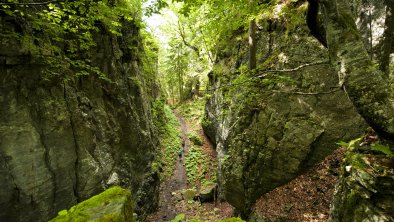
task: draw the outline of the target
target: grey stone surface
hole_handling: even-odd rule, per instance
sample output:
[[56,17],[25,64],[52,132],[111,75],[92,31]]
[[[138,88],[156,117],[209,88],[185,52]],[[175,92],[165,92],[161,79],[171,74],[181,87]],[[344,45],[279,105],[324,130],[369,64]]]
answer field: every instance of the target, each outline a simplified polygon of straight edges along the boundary
[[[333,201],[331,205],[331,209],[329,222],[354,222],[358,221],[367,222],[383,222],[394,221],[394,160],[393,156],[360,153],[357,149],[347,152],[339,184],[337,185]],[[370,150],[370,147],[367,147],[363,150]]]
[[[247,65],[247,36],[242,34],[234,37],[230,40],[232,44],[227,44],[227,53],[221,56],[214,72],[209,75],[210,82],[207,91],[211,94],[207,102],[203,128],[216,145],[220,162],[218,174],[220,195],[245,215],[256,200],[264,193],[286,183],[329,154],[337,147],[336,142],[353,138],[361,134],[366,125],[364,121],[357,113],[344,92],[339,89],[335,90],[338,85],[338,78],[335,72],[328,63],[327,51],[305,32],[301,31],[292,34],[286,37],[279,25],[271,34],[265,31],[258,32],[259,40],[258,59],[260,63],[256,74],[242,75],[236,70],[242,65]],[[295,69],[291,71],[263,72],[267,70],[289,70]],[[233,84],[235,79],[243,84]],[[265,77],[254,78],[253,75]],[[278,76],[283,79],[277,82]]]
[[[18,41],[1,43],[0,52],[0,177],[2,184],[0,191],[0,221],[46,221],[54,216],[58,211],[67,208],[100,192],[111,185],[119,185],[134,192],[133,199],[140,204],[135,210],[144,209],[153,210],[157,205],[159,177],[151,174],[149,165],[154,158],[154,153],[157,146],[157,139],[153,129],[150,110],[150,97],[141,85],[136,84],[132,79],[139,79],[143,82],[142,64],[138,56],[142,53],[139,29],[130,22],[123,38],[115,37],[105,31],[98,33],[94,38],[98,47],[93,48],[89,54],[91,59],[114,83],[105,82],[94,75],[76,78],[66,81],[61,76],[48,80],[43,79],[43,72],[47,67],[36,58],[40,55],[30,54]],[[146,180],[151,182],[151,187],[144,185]],[[141,196],[150,202],[140,201]],[[124,56],[127,52],[136,56]],[[142,191],[147,195],[136,195]]]

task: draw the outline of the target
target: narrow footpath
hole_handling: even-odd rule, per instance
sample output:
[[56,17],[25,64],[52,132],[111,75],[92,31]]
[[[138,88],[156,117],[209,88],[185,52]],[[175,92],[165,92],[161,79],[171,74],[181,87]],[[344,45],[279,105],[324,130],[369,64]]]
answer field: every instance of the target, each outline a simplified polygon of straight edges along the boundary
[[[199,122],[189,120],[184,118],[179,110],[175,110],[174,113],[176,116],[180,126],[181,132],[180,136],[184,145],[184,151],[181,160],[176,154],[176,162],[174,171],[171,177],[162,181],[160,191],[160,198],[158,211],[147,218],[147,222],[167,222],[172,220],[177,216],[183,214],[184,221],[188,221],[191,219],[198,219],[205,222],[212,222],[231,217],[233,212],[233,208],[228,203],[219,201],[215,202],[208,202],[202,203],[196,200],[188,200],[184,198],[184,192],[188,189],[194,188],[198,190],[201,186],[201,181],[196,181],[192,184],[189,184],[185,165],[186,159],[194,146],[188,137],[189,133],[197,133],[203,142],[200,148],[207,159],[206,165],[209,165],[210,170],[206,175],[206,179],[210,179],[215,176],[216,168],[214,167],[216,160],[216,152],[213,146],[203,132],[201,125]],[[200,168],[201,166],[196,165],[195,168]]]
[[[179,191],[188,188],[186,173],[185,164],[185,156],[189,153],[190,141],[187,136],[188,128],[185,120],[181,117],[179,113],[175,112],[175,114],[180,124],[181,130],[182,143],[184,144],[184,150],[182,158],[175,157],[173,158],[177,158],[175,168],[173,175],[169,179],[165,179],[161,184],[160,191],[160,198],[159,207],[158,211],[154,214],[149,216],[147,220],[149,222],[163,222],[170,221],[176,217],[179,212],[177,212],[177,201],[174,197],[174,193],[179,193]],[[184,212],[187,210],[185,206],[182,206],[182,211]]]

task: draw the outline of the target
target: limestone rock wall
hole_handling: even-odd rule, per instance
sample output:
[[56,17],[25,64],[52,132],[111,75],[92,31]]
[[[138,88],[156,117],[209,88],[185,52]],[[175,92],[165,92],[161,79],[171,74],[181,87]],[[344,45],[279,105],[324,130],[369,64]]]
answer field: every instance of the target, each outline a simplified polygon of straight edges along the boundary
[[[16,39],[1,40],[0,47],[0,180],[2,185],[0,189],[0,221],[47,221],[56,215],[58,211],[65,209],[102,191],[112,185],[117,185],[132,190],[134,200],[140,204],[136,209],[151,210],[157,206],[159,178],[157,174],[151,171],[150,166],[157,144],[157,139],[152,126],[150,107],[150,97],[140,84],[144,82],[140,55],[142,50],[139,28],[129,21],[121,38],[101,29],[94,38],[97,46],[91,49],[89,57],[113,82],[107,82],[93,75],[66,80],[62,78],[43,80],[46,64]],[[2,27],[12,28],[15,24],[1,18]],[[150,199],[149,203],[138,199]]]
[[356,149],[352,149],[348,151],[342,167],[343,168],[340,181],[337,186],[333,201],[331,205],[330,222],[351,222],[360,221],[379,222],[394,221],[394,193],[393,189],[394,183],[394,159],[392,155],[366,153],[365,150],[371,150],[371,147],[363,146]]
[[[258,21],[258,69],[253,73],[246,74],[242,69],[247,65],[248,39],[247,33],[237,33],[222,47],[218,62],[209,77],[210,82],[207,91],[210,95],[207,101],[203,125],[205,131],[217,146],[219,161],[218,177],[222,196],[243,214],[247,215],[250,207],[259,196],[291,180],[304,170],[325,157],[337,147],[336,142],[358,136],[365,127],[364,121],[357,113],[344,92],[338,88],[338,76],[328,63],[328,53],[310,34],[305,24],[294,30],[288,32],[286,25],[279,20],[275,21]],[[266,70],[279,70],[275,72]]]

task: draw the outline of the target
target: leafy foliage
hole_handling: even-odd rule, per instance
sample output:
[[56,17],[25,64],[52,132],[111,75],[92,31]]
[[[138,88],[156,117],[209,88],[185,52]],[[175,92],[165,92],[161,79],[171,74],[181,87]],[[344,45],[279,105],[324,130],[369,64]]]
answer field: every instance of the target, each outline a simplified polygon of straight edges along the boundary
[[201,146],[203,143],[201,139],[196,133],[192,132],[188,134],[188,137],[189,139],[194,145]]
[[184,220],[185,220],[186,216],[185,214],[178,214],[175,218],[170,221],[173,222],[180,222]]
[[384,154],[388,156],[393,156],[393,152],[390,148],[390,147],[379,143],[375,143],[373,144],[372,145],[371,150],[374,151]]
[[159,132],[160,143],[161,145],[161,149],[157,159],[160,159],[160,165],[163,170],[162,178],[165,178],[171,176],[175,168],[175,163],[177,160],[177,152],[181,144],[179,123],[176,117],[168,106],[164,104],[164,99],[158,99],[153,104],[153,113],[154,123]]
[[[2,36],[8,38],[2,38],[2,42],[14,41],[13,36],[20,42],[26,53],[36,57],[50,68],[46,70],[44,78],[62,77],[67,80],[72,77],[73,73],[77,77],[91,74],[95,74],[101,79],[109,81],[107,75],[101,72],[89,59],[89,50],[97,46],[93,36],[104,30],[115,36],[122,36],[122,28],[125,23],[133,21],[136,26],[141,26],[141,2],[138,0],[102,0],[98,1],[90,0],[64,1],[56,1],[39,4],[39,0],[36,4],[28,1],[25,5],[16,0],[7,0],[7,3],[0,4],[0,17],[9,17],[4,21],[11,21],[15,28],[9,28],[10,24],[2,23]],[[20,27],[24,28],[21,30],[14,30]]]

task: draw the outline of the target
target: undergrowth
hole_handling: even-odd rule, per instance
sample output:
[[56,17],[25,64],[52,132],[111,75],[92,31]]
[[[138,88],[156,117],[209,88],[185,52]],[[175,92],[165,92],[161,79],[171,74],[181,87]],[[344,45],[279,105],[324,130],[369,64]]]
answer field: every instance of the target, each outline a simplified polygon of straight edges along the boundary
[[164,99],[161,99],[154,102],[153,107],[153,112],[154,122],[157,129],[159,133],[160,145],[161,148],[159,153],[158,164],[162,170],[161,177],[164,178],[168,177],[172,175],[174,171],[177,158],[177,152],[180,146],[181,146],[180,129],[179,123],[176,117],[172,111],[169,106],[164,103]]
[[205,99],[203,98],[199,98],[195,100],[186,101],[178,107],[179,111],[186,120],[191,128],[188,133],[188,137],[191,142],[189,152],[185,157],[185,162],[187,178],[189,183],[199,187],[204,184],[208,182],[216,182],[216,167],[215,160],[212,160],[209,155],[205,154],[203,144],[204,138],[200,135],[201,125],[204,113]]
[[198,99],[186,101],[179,106],[178,109],[184,118],[185,118],[191,123],[195,126],[198,124],[201,124],[202,119],[204,114],[205,100],[204,98],[196,98]]
[[202,182],[205,181],[205,175],[208,173],[214,174],[215,173],[209,171],[214,171],[208,166],[210,166],[208,156],[205,154],[203,152],[199,146],[191,145],[188,155],[186,157],[186,172],[188,181],[190,184],[194,184],[198,181]]

